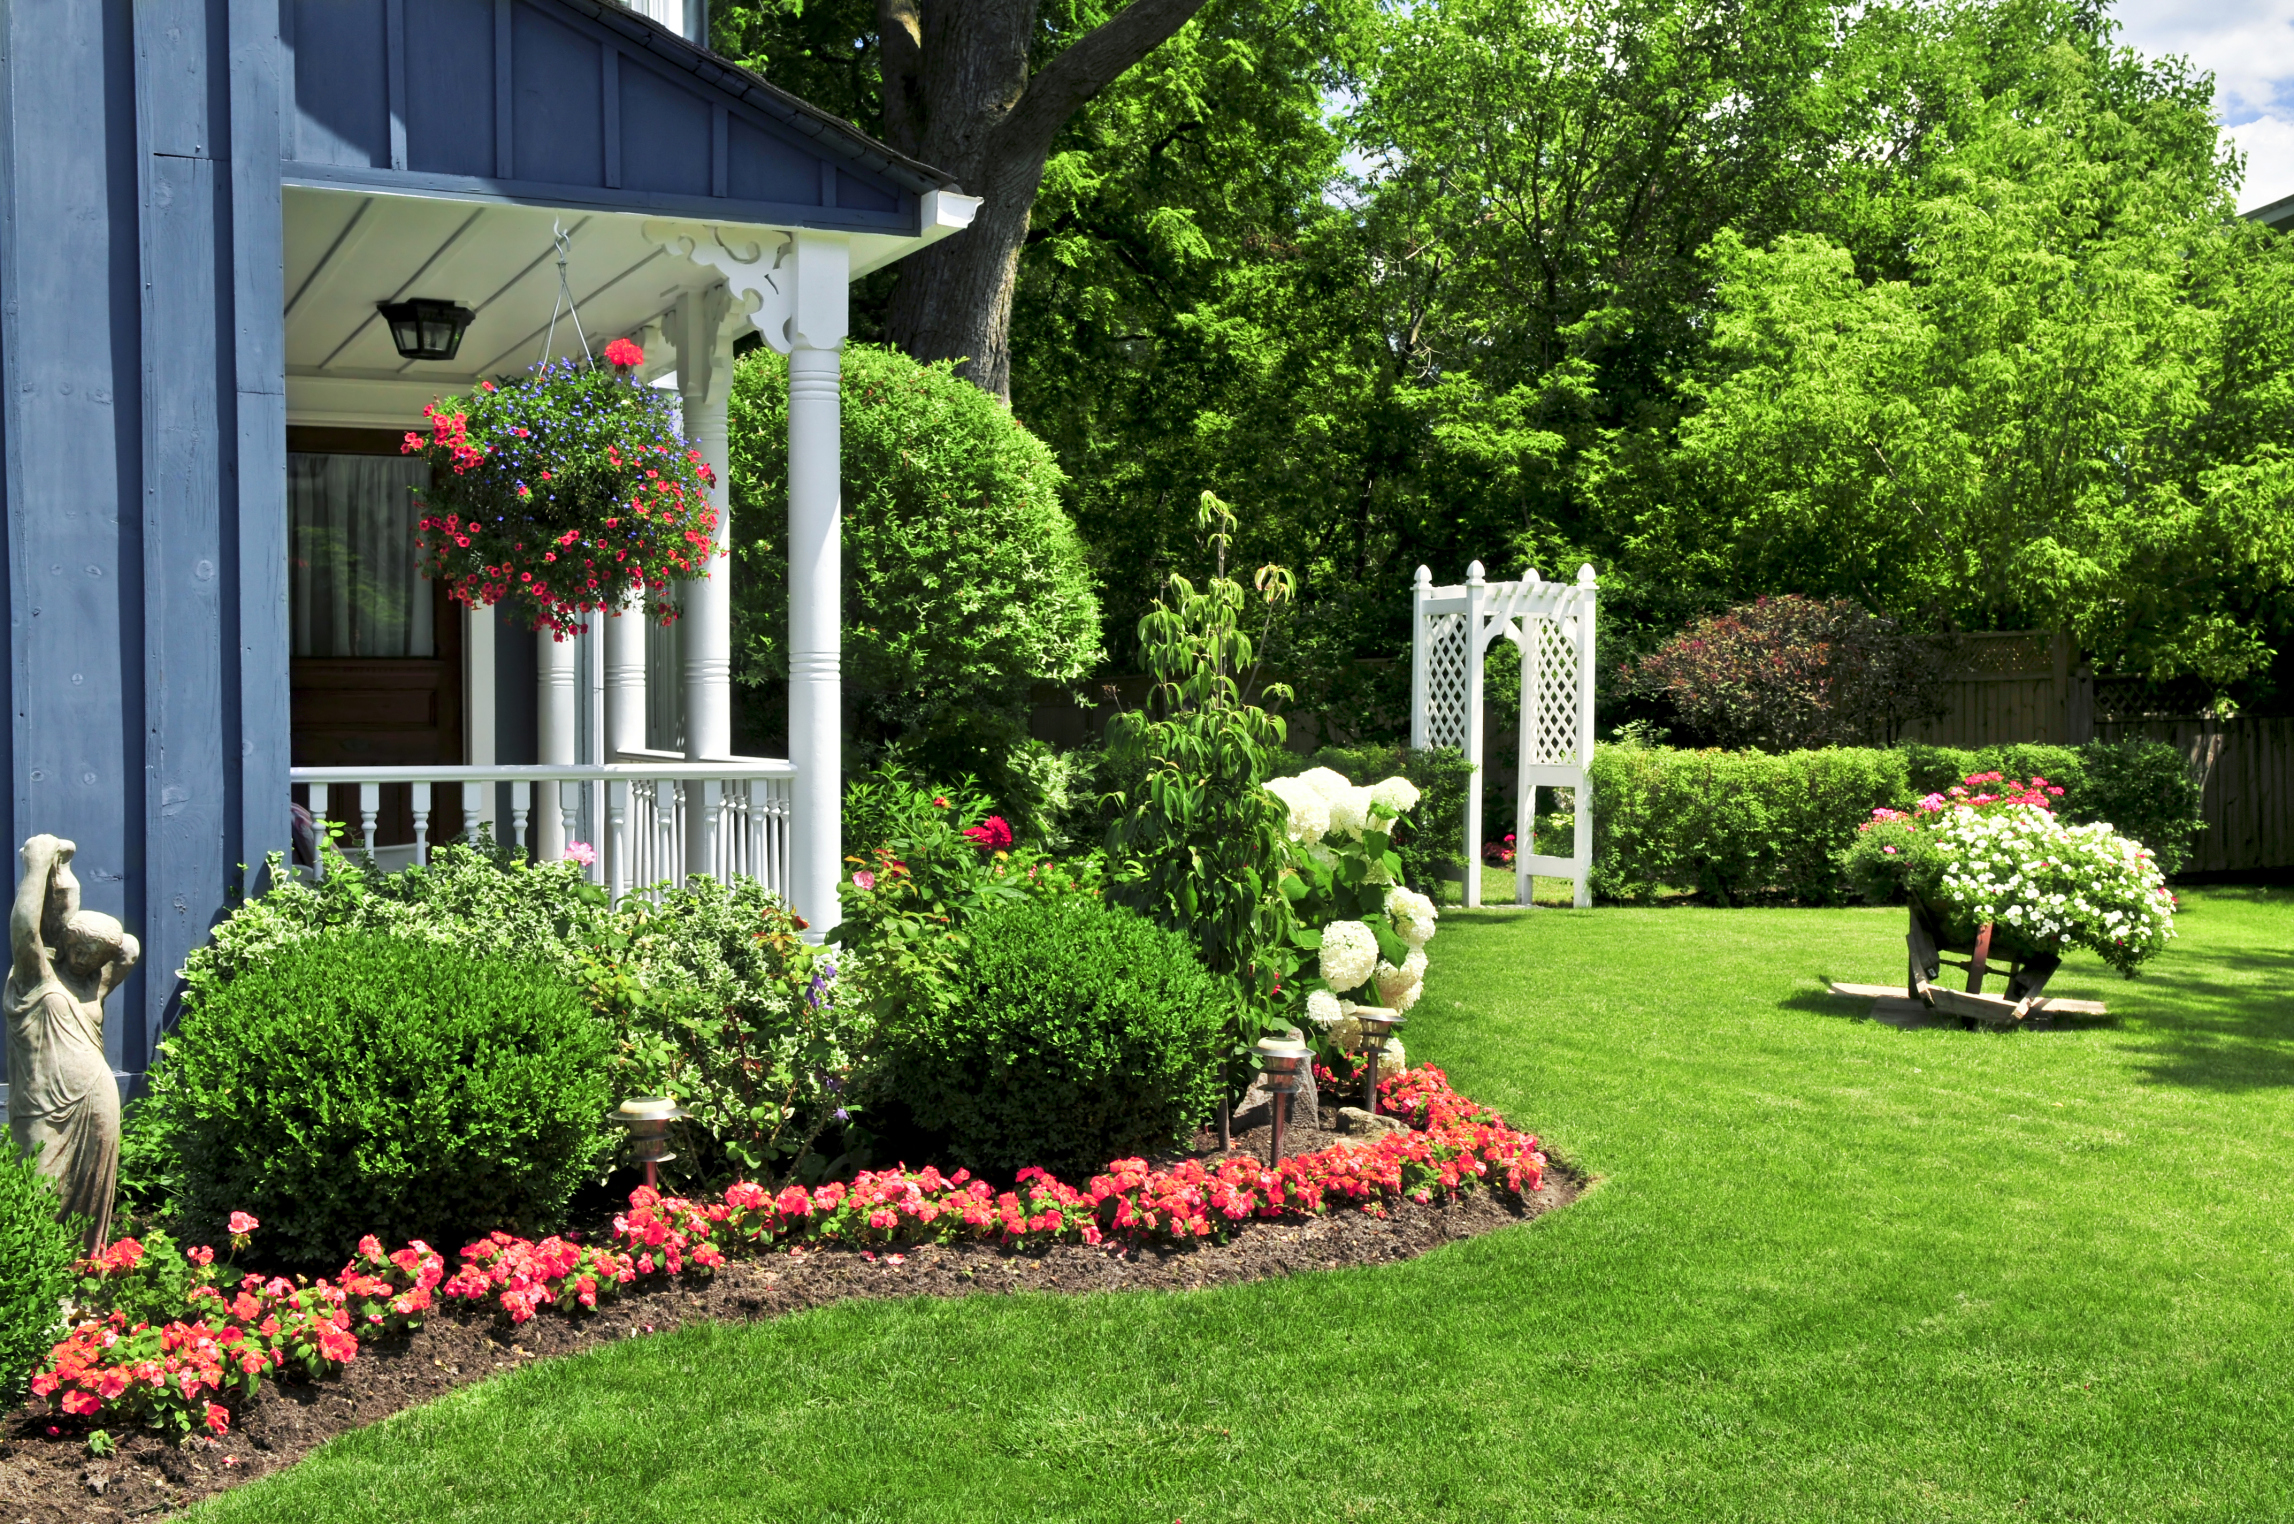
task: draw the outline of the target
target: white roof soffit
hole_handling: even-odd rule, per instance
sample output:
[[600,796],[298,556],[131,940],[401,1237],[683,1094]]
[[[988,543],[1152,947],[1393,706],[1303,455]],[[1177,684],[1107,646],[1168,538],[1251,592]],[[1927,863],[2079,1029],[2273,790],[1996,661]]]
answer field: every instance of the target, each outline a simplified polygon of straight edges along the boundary
[[[549,327],[559,288],[552,228],[562,225],[572,237],[567,273],[583,331],[594,351],[610,337],[637,334],[673,307],[680,296],[715,284],[715,272],[678,258],[644,236],[645,216],[291,186],[285,193],[284,256],[288,415],[291,424],[407,428],[420,425],[422,405],[488,377],[521,370],[541,360],[545,341],[555,357],[579,352],[571,321],[561,311],[554,340]],[[476,312],[453,362],[407,361],[398,356],[375,304],[418,296],[455,300]],[[922,194],[919,235],[850,234],[852,278],[867,274],[970,226],[981,200],[949,190]],[[647,380],[674,369],[674,356],[665,345],[647,353]]]

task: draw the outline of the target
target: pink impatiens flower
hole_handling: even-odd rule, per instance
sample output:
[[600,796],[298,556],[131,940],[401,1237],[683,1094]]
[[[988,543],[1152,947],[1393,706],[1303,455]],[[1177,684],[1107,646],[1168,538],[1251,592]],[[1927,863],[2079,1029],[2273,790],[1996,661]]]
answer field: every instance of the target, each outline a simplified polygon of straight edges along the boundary
[[227,1225],[228,1232],[235,1237],[251,1234],[260,1227],[259,1220],[252,1215],[243,1211],[235,1211],[230,1214]]
[[586,867],[593,865],[596,860],[596,852],[594,846],[588,843],[579,841],[569,841],[565,848],[565,858]]

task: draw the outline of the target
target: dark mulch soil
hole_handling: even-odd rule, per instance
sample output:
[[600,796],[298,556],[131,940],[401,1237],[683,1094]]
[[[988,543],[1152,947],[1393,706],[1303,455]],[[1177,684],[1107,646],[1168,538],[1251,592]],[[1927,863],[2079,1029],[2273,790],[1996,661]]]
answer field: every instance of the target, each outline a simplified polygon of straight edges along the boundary
[[[316,1383],[269,1383],[240,1410],[227,1440],[196,1437],[176,1447],[148,1434],[119,1435],[115,1455],[89,1458],[83,1432],[27,1407],[0,1424],[0,1524],[86,1524],[164,1516],[212,1494],[292,1464],[326,1440],[517,1365],[703,1321],[770,1318],[849,1299],[1145,1289],[1187,1290],[1303,1272],[1393,1262],[1542,1214],[1575,1199],[1584,1182],[1561,1167],[1548,1167],[1542,1189],[1520,1205],[1482,1191],[1448,1206],[1403,1203],[1384,1219],[1347,1211],[1304,1221],[1252,1223],[1222,1244],[1121,1253],[1075,1245],[1021,1253],[978,1244],[916,1246],[897,1256],[831,1248],[734,1261],[712,1277],[676,1284],[642,1283],[598,1313],[573,1316],[545,1312],[514,1328],[462,1303],[407,1336],[367,1344],[339,1377]],[[1239,1116],[1234,1147],[1266,1155],[1262,1109]],[[1285,1137],[1285,1154],[1305,1152],[1343,1140],[1331,1134],[1294,1128]],[[1208,1137],[1198,1139],[1198,1152],[1216,1151]]]

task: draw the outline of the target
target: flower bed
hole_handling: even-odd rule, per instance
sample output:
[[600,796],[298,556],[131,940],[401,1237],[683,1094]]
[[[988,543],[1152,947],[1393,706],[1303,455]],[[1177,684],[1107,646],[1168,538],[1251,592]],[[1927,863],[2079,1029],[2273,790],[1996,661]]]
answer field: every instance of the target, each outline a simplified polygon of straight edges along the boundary
[[265,1375],[331,1376],[357,1357],[361,1338],[416,1326],[440,1299],[493,1307],[514,1326],[545,1310],[589,1310],[638,1282],[717,1270],[734,1254],[847,1246],[874,1253],[925,1243],[987,1243],[1032,1250],[1065,1243],[1125,1248],[1218,1242],[1252,1221],[1304,1217],[1345,1209],[1382,1217],[1395,1202],[1455,1199],[1483,1187],[1516,1199],[1539,1190],[1546,1164],[1535,1139],[1451,1089],[1439,1069],[1419,1068],[1382,1082],[1380,1109],[1410,1123],[1409,1129],[1267,1165],[1240,1155],[1159,1166],[1137,1158],[1117,1161],[1080,1190],[1032,1169],[1008,1192],[960,1172],[894,1169],[808,1189],[737,1182],[707,1204],[638,1189],[600,1244],[565,1235],[531,1241],[498,1232],[465,1247],[451,1277],[438,1253],[417,1242],[390,1254],[370,1236],[338,1278],[307,1281],[245,1275],[227,1297],[210,1250],[123,1239],[84,1266],[80,1317],[33,1384],[55,1411],[89,1422],[228,1432],[232,1397],[251,1395]]

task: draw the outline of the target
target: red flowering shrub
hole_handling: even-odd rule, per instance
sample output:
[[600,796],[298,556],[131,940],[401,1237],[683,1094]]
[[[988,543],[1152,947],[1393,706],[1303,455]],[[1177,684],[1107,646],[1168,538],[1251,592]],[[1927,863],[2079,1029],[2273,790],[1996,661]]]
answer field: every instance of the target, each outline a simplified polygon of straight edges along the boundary
[[1694,621],[1664,645],[1621,669],[1628,692],[1670,700],[1681,720],[1715,745],[1781,751],[1829,745],[1892,744],[1907,724],[1941,712],[1945,645],[1868,612],[1850,599],[1819,600],[1788,595],[1760,600]]
[[961,834],[983,853],[1006,851],[1012,846],[1014,838],[1011,827],[1002,816],[990,814],[979,824],[965,829]]
[[629,372],[643,357],[637,345],[617,340],[607,350],[610,371],[559,360],[502,383],[482,382],[472,396],[449,398],[425,407],[430,434],[406,433],[401,451],[428,459],[433,477],[422,493],[417,549],[425,574],[443,582],[455,600],[480,608],[507,600],[535,625],[566,634],[586,628],[585,619],[639,593],[649,615],[667,624],[677,613],[665,592],[671,581],[708,576],[720,514],[707,495],[715,475],[683,436],[675,396],[637,382]]

